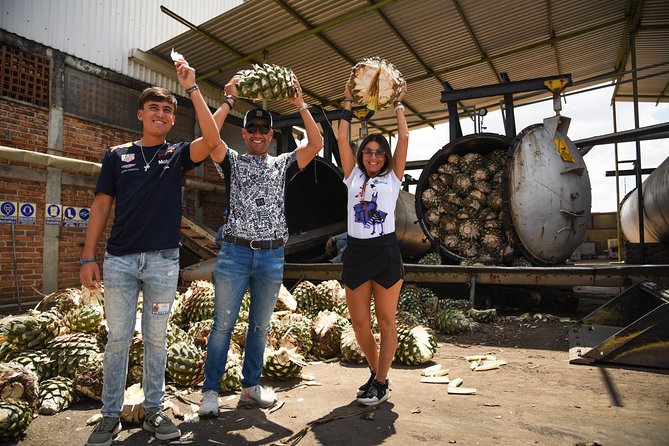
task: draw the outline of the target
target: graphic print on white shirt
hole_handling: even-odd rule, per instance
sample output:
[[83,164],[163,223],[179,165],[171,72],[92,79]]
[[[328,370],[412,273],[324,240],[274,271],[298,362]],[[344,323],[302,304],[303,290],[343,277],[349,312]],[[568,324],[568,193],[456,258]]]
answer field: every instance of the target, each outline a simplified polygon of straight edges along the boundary
[[356,166],[348,178],[344,180],[349,190],[348,206],[353,212],[349,213],[348,224],[349,235],[358,238],[371,238],[390,233],[395,231],[395,224],[394,213],[401,183],[392,171],[382,176],[371,178],[367,178],[363,171]]

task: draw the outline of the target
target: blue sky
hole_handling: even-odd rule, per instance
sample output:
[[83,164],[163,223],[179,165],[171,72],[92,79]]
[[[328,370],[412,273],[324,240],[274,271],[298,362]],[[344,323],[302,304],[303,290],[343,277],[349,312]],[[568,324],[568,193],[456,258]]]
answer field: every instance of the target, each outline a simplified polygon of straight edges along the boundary
[[[584,93],[568,96],[563,101],[561,115],[572,118],[567,137],[574,140],[613,132],[613,123],[611,102],[612,86]],[[605,177],[605,171],[615,169],[614,144],[596,146],[584,157],[589,173],[592,190],[592,212],[609,212],[616,211],[615,177]],[[440,124],[433,129],[429,127],[410,131],[408,160],[419,160],[428,159],[449,141],[448,124]],[[542,122],[543,118],[553,116],[552,99],[540,103],[524,106],[516,107],[516,128],[518,132],[530,125]],[[669,155],[669,139],[641,142],[641,163],[643,168],[653,168],[659,166]],[[640,127],[669,122],[669,104],[640,103]],[[629,102],[618,102],[617,109],[618,131],[634,129],[633,103]],[[483,123],[485,132],[504,134],[503,124],[500,111],[494,111],[485,116]],[[620,160],[635,159],[635,142],[618,144]],[[635,177],[621,177],[620,182],[621,198],[635,187]],[[464,135],[474,133],[474,122],[468,118],[460,121]],[[420,175],[419,171],[407,172],[416,178]],[[632,164],[622,164],[621,169],[630,169]]]

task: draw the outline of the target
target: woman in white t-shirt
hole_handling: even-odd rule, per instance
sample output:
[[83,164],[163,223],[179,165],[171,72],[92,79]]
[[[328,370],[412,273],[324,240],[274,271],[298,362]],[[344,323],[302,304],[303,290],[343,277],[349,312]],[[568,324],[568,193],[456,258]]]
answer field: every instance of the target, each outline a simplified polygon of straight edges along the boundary
[[[395,208],[405,168],[409,133],[402,102],[406,93],[406,84],[402,85],[402,90],[395,103],[394,108],[398,127],[396,148],[394,155],[386,138],[379,134],[368,135],[362,142],[355,156],[349,142],[349,135],[353,100],[348,81],[345,88],[345,97],[338,130],[338,143],[341,162],[348,191],[347,247],[342,256],[343,267],[342,280],[346,287],[346,298],[356,338],[364,353],[371,371],[369,380],[357,390],[358,403],[373,405],[387,400],[389,395],[387,375],[394,357],[397,344],[397,327],[395,317],[399,294],[405,274],[402,260],[395,232]],[[371,329],[371,316],[370,312],[372,295],[374,296],[375,311],[381,335],[379,350]]]

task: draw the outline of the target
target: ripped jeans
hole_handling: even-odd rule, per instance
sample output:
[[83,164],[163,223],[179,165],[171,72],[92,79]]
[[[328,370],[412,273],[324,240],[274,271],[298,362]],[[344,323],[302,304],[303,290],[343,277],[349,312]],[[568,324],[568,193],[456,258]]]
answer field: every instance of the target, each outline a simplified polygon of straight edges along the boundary
[[101,412],[103,416],[118,417],[122,410],[128,365],[130,344],[136,325],[138,295],[141,289],[143,293],[143,306],[141,314],[141,329],[144,347],[143,376],[142,387],[145,395],[144,409],[161,408],[164,395],[165,371],[167,354],[166,345],[166,329],[170,313],[175,297],[179,271],[179,248],[164,250],[117,256],[106,253],[103,266],[105,314],[109,332],[104,354],[104,369],[102,402],[103,406]]
[[220,380],[224,374],[232,332],[239,313],[244,293],[248,287],[251,291],[249,314],[249,326],[244,351],[242,387],[252,387],[259,383],[264,361],[264,352],[271,316],[274,310],[283,279],[284,257],[284,247],[262,250],[257,250],[227,242],[223,242],[217,261],[214,273],[215,285],[215,310],[214,323],[208,339],[203,392],[211,390],[220,392]]

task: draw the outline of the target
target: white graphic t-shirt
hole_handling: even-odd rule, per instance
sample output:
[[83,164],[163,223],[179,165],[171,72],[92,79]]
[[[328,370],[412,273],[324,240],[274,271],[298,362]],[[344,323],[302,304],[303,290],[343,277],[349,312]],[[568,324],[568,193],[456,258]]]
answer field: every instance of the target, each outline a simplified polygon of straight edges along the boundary
[[395,208],[401,186],[401,182],[392,170],[382,176],[367,179],[365,173],[356,165],[348,178],[343,180],[348,188],[348,219],[347,226],[349,235],[356,238],[368,239],[395,232]]
[[[246,154],[240,154],[232,149],[228,149],[226,155],[229,159],[231,168],[230,189],[230,210],[227,223],[223,226],[223,234],[230,235],[251,240],[272,240],[280,238],[287,240],[288,236],[288,231],[285,214],[285,199],[286,173],[288,168],[296,159],[296,152],[285,153],[275,157],[269,155],[257,156]],[[224,177],[221,165],[214,163],[220,175]]]

